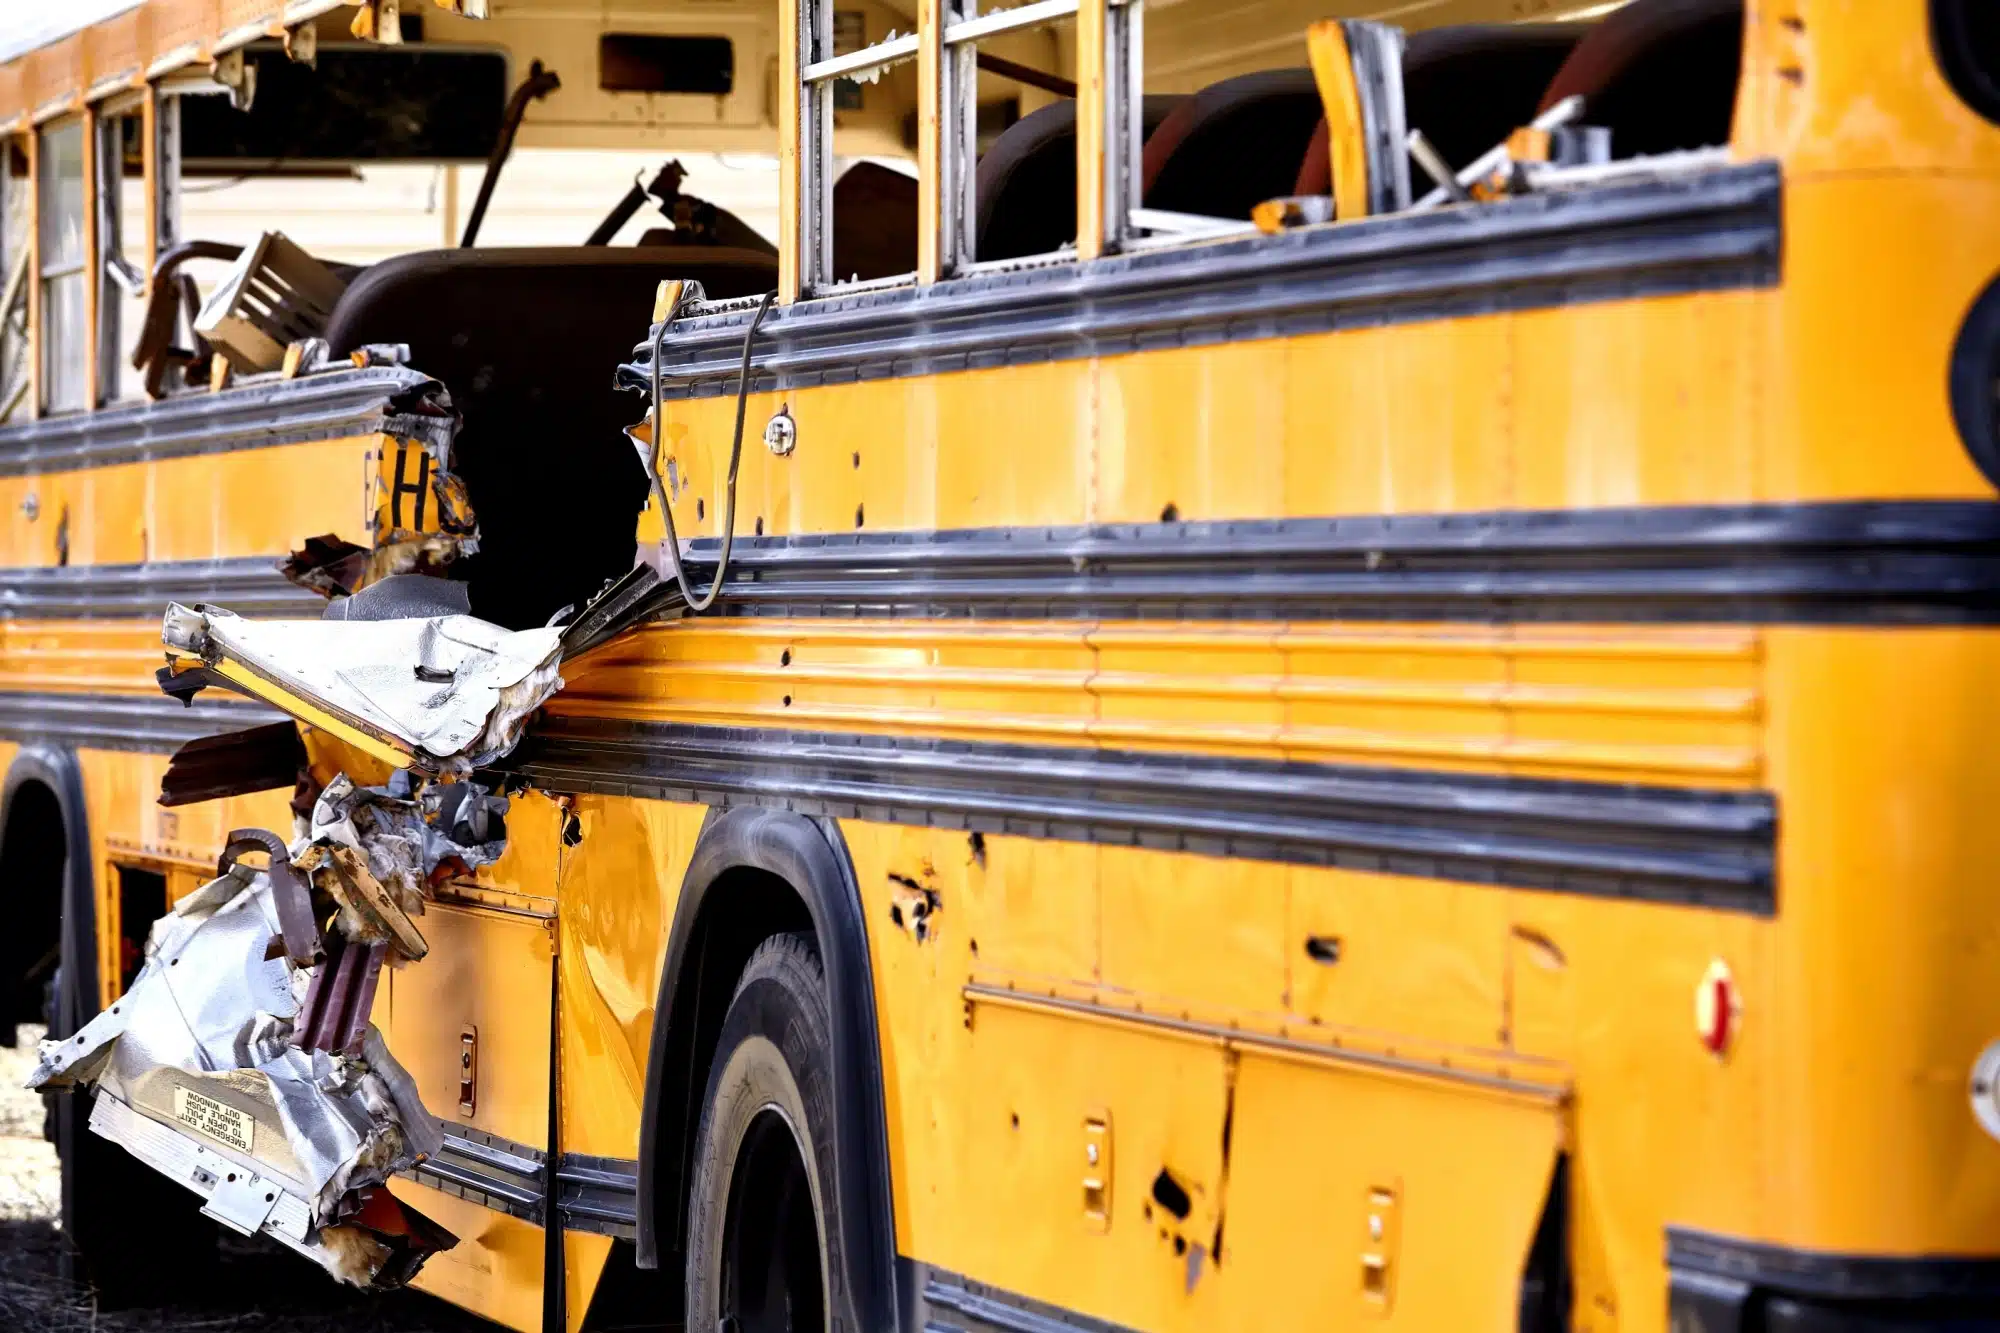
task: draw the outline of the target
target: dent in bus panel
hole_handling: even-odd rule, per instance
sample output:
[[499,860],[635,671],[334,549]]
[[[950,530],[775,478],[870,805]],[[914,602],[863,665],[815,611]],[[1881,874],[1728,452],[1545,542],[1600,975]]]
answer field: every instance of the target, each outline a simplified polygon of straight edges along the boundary
[[562,995],[560,1009],[563,1028],[564,1150],[630,1159],[638,1152],[640,1111],[660,977],[683,874],[692,857],[708,806],[585,794],[571,804],[582,836],[573,847],[558,849],[553,838],[538,861],[524,851],[520,864],[552,868],[561,849]]
[[[1236,1194],[1230,1171],[1232,1056],[1215,1046],[1010,1007],[976,1005],[959,1052],[904,1080],[933,1079],[932,1095],[903,1102],[928,1111],[904,1122],[914,1256],[1056,1305],[1136,1328],[1206,1329],[1223,1326]],[[1108,1187],[1096,1171],[1109,1156]],[[1294,1326],[1290,1313],[1266,1326]],[[1090,1145],[1099,1144],[1099,1162],[1089,1161]],[[1316,1226],[1301,1233],[1320,1243]]]
[[[1286,949],[1290,979],[1288,1008],[1311,1023],[1365,1029],[1420,1043],[1496,1051],[1505,1044],[1503,1004],[1509,928],[1508,894],[1500,889],[1343,870],[1300,867],[1291,868]],[[1332,953],[1314,940],[1340,942]]]

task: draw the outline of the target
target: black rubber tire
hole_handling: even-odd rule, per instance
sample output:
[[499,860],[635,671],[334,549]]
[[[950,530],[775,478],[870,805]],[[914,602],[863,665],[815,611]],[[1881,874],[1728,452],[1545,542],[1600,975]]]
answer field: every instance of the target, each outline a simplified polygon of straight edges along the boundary
[[59,1154],[63,1277],[93,1287],[101,1308],[124,1309],[159,1306],[212,1291],[219,1267],[216,1224],[200,1214],[200,1198],[88,1129],[94,1094],[86,1089],[48,1093],[48,1129]]
[[831,1327],[830,1312],[846,1305],[838,1237],[827,1224],[834,1187],[832,1148],[834,1132],[831,1026],[820,959],[809,936],[789,933],[764,940],[747,960],[723,1023],[703,1102],[689,1203],[686,1328],[733,1333],[821,1333]]

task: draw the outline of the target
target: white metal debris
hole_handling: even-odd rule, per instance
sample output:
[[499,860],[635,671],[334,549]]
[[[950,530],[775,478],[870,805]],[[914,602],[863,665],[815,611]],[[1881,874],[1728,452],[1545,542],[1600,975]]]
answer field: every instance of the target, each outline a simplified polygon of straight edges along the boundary
[[[140,976],[124,996],[71,1037],[45,1042],[31,1086],[97,1085],[91,1127],[204,1197],[204,1213],[244,1233],[266,1233],[358,1286],[406,1282],[428,1254],[456,1240],[380,1189],[389,1176],[438,1151],[443,1142],[412,1081],[365,1020],[375,973],[356,974],[342,1011],[360,1021],[344,1048],[320,1049],[301,1042],[316,992],[354,943],[330,934],[309,964],[295,960],[298,898],[310,892],[273,837],[272,866],[257,870],[238,860],[153,925]],[[232,849],[262,845],[255,837],[233,835]]]
[[313,722],[312,709],[393,749],[397,758],[431,773],[464,775],[513,749],[531,713],[563,686],[559,672],[560,632],[552,628],[510,631],[468,615],[364,621],[248,621],[222,609],[174,604],[166,612],[162,638],[170,650],[200,660],[235,686]]

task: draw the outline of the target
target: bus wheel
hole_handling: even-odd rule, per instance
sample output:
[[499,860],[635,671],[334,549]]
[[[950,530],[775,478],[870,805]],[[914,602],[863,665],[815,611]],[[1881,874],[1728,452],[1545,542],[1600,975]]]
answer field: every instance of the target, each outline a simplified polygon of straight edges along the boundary
[[790,1333],[829,1328],[829,1312],[842,1306],[838,1240],[827,1224],[832,1188],[833,1098],[830,1021],[819,957],[809,937],[788,933],[758,945],[745,966],[726,1015],[707,1085],[689,1206],[687,1328],[732,1333]]
[[50,1126],[61,1164],[62,1276],[93,1288],[102,1307],[116,1309],[155,1307],[198,1295],[212,1295],[219,1270],[216,1226],[200,1213],[200,1198],[88,1128],[94,1093],[78,1089],[47,1094]]

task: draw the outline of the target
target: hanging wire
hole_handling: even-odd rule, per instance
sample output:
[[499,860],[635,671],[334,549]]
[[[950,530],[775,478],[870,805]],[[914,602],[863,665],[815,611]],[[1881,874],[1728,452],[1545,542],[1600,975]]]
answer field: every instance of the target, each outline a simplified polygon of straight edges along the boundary
[[705,593],[697,597],[686,573],[672,509],[661,482],[654,461],[663,427],[661,377],[661,360],[665,333],[687,299],[686,287],[653,333],[651,358],[652,442],[640,452],[653,496],[663,515],[667,537],[666,545],[674,576],[691,614],[704,612],[715,602],[725,578],[732,549],[738,475],[751,370],[752,342],[777,293],[773,291],[765,293],[745,333],[740,368],[733,439],[726,479],[726,497],[722,525],[722,544],[714,580]]

